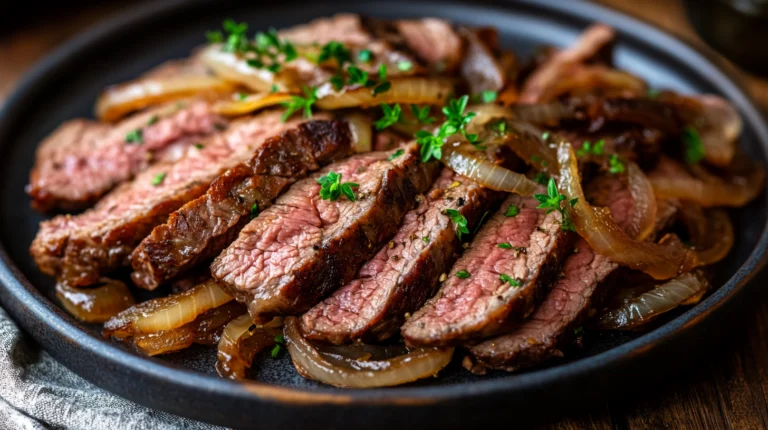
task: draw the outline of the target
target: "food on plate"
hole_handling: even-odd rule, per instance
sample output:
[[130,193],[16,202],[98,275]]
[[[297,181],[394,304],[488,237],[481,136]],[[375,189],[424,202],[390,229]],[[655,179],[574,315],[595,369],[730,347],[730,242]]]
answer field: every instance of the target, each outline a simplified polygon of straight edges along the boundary
[[259,354],[278,359],[289,355],[299,375],[327,384],[355,388],[394,386],[437,375],[453,360],[478,375],[497,370],[513,371],[558,361],[599,330],[644,330],[702,299],[712,290],[711,275],[735,243],[734,229],[726,208],[742,207],[763,192],[765,171],[738,148],[742,121],[730,102],[714,95],[685,95],[654,89],[630,70],[618,70],[611,61],[616,32],[604,25],[591,25],[570,47],[542,49],[529,61],[502,45],[494,28],[470,28],[434,18],[389,20],[342,14],[290,28],[250,33],[247,24],[228,19],[190,58],[166,62],[137,79],[107,88],[95,105],[98,121],[77,119],[65,122],[40,144],[27,191],[36,210],[85,211],[44,220],[29,250],[41,271],[57,279],[57,295],[63,307],[83,322],[103,323],[103,335],[149,356],[168,354],[197,344],[217,349],[216,371],[224,378],[247,380]]

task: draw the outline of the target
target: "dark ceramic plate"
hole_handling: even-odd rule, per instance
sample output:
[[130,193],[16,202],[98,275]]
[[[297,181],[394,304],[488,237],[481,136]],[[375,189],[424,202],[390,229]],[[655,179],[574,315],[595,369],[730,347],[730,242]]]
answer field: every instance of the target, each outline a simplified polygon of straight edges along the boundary
[[644,335],[587,335],[584,348],[567,353],[567,359],[523,374],[492,374],[478,379],[453,363],[440,378],[403,387],[362,391],[334,389],[300,379],[287,357],[258,359],[251,376],[258,382],[237,383],[217,378],[213,372],[214,351],[196,347],[162,359],[147,359],[99,338],[97,327],[82,326],[56,307],[51,280],[38,273],[26,251],[42,217],[29,209],[29,202],[23,191],[37,143],[64,119],[90,115],[95,98],[106,85],[127,80],[167,59],[184,56],[203,41],[203,31],[217,27],[226,16],[246,21],[255,29],[286,26],[342,11],[357,12],[384,18],[438,16],[469,25],[487,25],[499,28],[504,45],[526,56],[538,44],[569,44],[588,23],[602,21],[616,28],[620,35],[615,57],[617,65],[647,79],[652,85],[686,92],[710,92],[724,95],[738,107],[746,123],[741,145],[754,158],[765,161],[768,150],[768,130],[753,103],[736,82],[705,55],[650,26],[595,5],[572,1],[538,3],[531,1],[488,4],[410,1],[303,3],[284,1],[264,7],[247,1],[181,1],[149,5],[100,26],[62,47],[31,71],[0,114],[0,282],[0,298],[13,317],[58,360],[95,384],[139,403],[189,417],[225,425],[291,428],[358,426],[384,428],[394,425],[456,427],[502,419],[519,421],[544,411],[549,415],[569,405],[581,404],[616,394],[615,389],[654,380],[706,346],[710,347],[728,317],[739,309],[749,290],[747,282],[761,266],[766,252],[766,195],[732,214],[737,228],[736,248],[717,270],[719,290],[699,304]]

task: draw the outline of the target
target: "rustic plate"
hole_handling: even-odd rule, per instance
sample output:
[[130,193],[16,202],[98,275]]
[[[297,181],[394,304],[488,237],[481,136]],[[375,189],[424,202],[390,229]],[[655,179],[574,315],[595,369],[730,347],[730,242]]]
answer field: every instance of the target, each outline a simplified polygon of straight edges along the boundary
[[312,383],[298,377],[287,357],[258,359],[252,375],[256,382],[236,383],[216,377],[213,371],[214,351],[198,347],[161,359],[147,359],[99,338],[98,328],[77,323],[55,304],[51,280],[37,272],[27,250],[42,217],[29,209],[29,201],[23,192],[37,143],[63,120],[77,116],[90,116],[95,98],[106,85],[126,80],[167,59],[184,56],[203,40],[203,31],[217,27],[226,16],[246,21],[255,29],[286,26],[346,10],[385,18],[438,16],[469,25],[490,25],[499,29],[504,44],[525,55],[541,44],[567,45],[591,22],[598,21],[614,26],[620,34],[615,59],[618,66],[645,77],[652,85],[687,92],[714,92],[734,101],[746,123],[741,147],[755,158],[765,162],[768,149],[768,131],[755,105],[733,79],[704,54],[651,26],[593,4],[578,2],[503,2],[467,4],[418,0],[362,3],[341,1],[302,3],[283,1],[265,7],[246,1],[193,1],[150,3],[99,26],[63,46],[35,67],[28,75],[0,113],[0,297],[5,308],[49,352],[68,367],[99,386],[145,405],[209,422],[238,427],[278,428],[427,426],[456,427],[494,422],[501,418],[517,423],[544,413],[549,416],[568,407],[596,401],[639,382],[642,386],[662,377],[706,346],[710,347],[751,290],[746,284],[764,263],[767,242],[765,193],[748,207],[732,212],[737,230],[736,247],[728,259],[719,266],[717,284],[722,286],[704,301],[644,335],[587,335],[584,348],[567,353],[567,360],[521,374],[496,373],[483,378],[473,377],[454,362],[440,378],[398,388],[367,390],[339,390]]

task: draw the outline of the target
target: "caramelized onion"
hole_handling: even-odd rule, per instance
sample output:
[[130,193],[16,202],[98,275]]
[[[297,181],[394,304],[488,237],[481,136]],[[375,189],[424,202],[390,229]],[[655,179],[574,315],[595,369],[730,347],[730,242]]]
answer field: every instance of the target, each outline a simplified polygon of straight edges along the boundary
[[561,143],[558,148],[558,159],[560,167],[560,190],[569,199],[578,198],[578,203],[570,209],[576,230],[590,245],[594,250],[616,262],[644,272],[657,279],[669,279],[688,271],[696,265],[696,258],[692,251],[685,249],[677,240],[659,244],[632,240],[615,222],[607,209],[591,207],[584,197],[579,178],[577,159],[571,146],[566,143]]
[[232,91],[234,87],[231,83],[215,77],[203,75],[180,75],[182,76],[144,78],[110,87],[100,95],[95,108],[97,118],[102,121],[114,121],[131,112],[156,104],[208,92],[213,93],[223,93]]
[[235,116],[248,114],[268,107],[277,105],[291,100],[293,96],[286,93],[268,93],[264,94],[253,94],[249,95],[243,99],[233,100],[224,100],[219,102],[214,105],[214,111],[220,114],[230,116]]
[[400,385],[435,375],[451,361],[454,348],[440,349],[435,348],[410,350],[405,354],[390,358],[376,359],[373,351],[377,347],[371,346],[360,353],[342,353],[346,348],[337,348],[324,354],[300,334],[297,320],[294,316],[285,319],[285,334],[288,350],[299,373],[308,378],[338,387],[369,388]]
[[516,193],[525,196],[530,196],[541,187],[523,175],[489,162],[479,153],[472,153],[445,145],[442,149],[442,161],[450,168],[457,173],[473,180],[488,188],[495,190]]
[[383,103],[389,104],[394,103],[428,105],[443,105],[453,91],[453,86],[450,81],[444,79],[424,78],[403,78],[390,80],[391,88],[384,92],[374,96],[372,88],[359,86],[345,89],[340,92],[334,92],[329,83],[318,89],[318,94],[322,97],[314,104],[321,109],[331,110],[354,107],[366,107],[377,106]]
[[543,91],[537,102],[542,103],[554,100],[566,94],[576,97],[581,97],[597,93],[603,96],[638,96],[647,94],[647,86],[642,79],[625,72],[601,66],[592,66],[574,65],[555,82]]
[[210,280],[185,292],[144,302],[129,308],[107,321],[104,327],[104,337],[124,338],[133,335],[155,333],[176,328],[193,321],[201,314],[230,302],[233,298],[222,290],[214,280]]
[[135,303],[130,291],[124,283],[116,280],[103,278],[97,286],[86,288],[75,288],[62,281],[56,283],[56,295],[64,308],[73,316],[79,320],[88,323],[103,323]]
[[701,262],[706,265],[718,262],[727,255],[733,246],[735,238],[732,224],[727,212],[722,209],[710,209],[705,211],[699,206],[687,204],[679,208],[681,220],[685,223],[689,235],[689,239]]
[[359,153],[370,152],[372,149],[372,122],[369,116],[356,112],[345,115],[345,118],[350,125],[353,136],[353,143],[352,147],[354,152]]
[[690,272],[681,275],[670,281],[638,296],[628,300],[624,304],[609,310],[599,317],[597,324],[600,329],[631,329],[643,325],[659,315],[681,305],[694,304],[702,298],[709,286],[708,282],[697,272]]
[[637,241],[642,241],[654,232],[657,216],[657,201],[651,183],[639,167],[634,162],[628,162],[627,167],[628,188],[633,199],[634,207],[632,211],[632,219],[630,223],[630,227],[627,233]]
[[704,147],[704,157],[709,163],[719,166],[727,166],[734,157],[736,150],[736,141],[741,134],[743,126],[742,119],[732,104],[723,98],[713,95],[701,95],[692,98],[700,104],[703,111],[700,117],[692,121],[700,133],[701,142]]
[[505,107],[494,104],[486,104],[471,106],[468,110],[476,114],[469,126],[483,126],[496,119],[501,118],[513,119],[527,123],[545,126],[552,126],[556,125],[563,119],[574,117],[574,109],[562,103],[549,103],[547,104],[514,104]]
[[263,325],[254,324],[249,314],[246,313],[231,321],[225,328],[221,335],[218,346],[216,369],[220,376],[231,379],[243,379],[247,370],[251,365],[256,354],[266,348],[275,344],[275,337],[282,333],[283,317],[277,317],[268,323]]

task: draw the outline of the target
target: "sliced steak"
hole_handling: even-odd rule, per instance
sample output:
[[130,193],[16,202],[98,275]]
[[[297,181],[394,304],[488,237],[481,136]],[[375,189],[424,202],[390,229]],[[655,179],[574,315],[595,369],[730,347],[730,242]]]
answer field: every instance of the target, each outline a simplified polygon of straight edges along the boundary
[[[359,155],[329,166],[311,177],[296,183],[272,205],[242,229],[239,236],[211,265],[212,273],[238,301],[247,304],[254,321],[263,320],[274,315],[289,315],[304,312],[334,290],[352,280],[360,266],[377,252],[379,246],[395,234],[406,212],[415,206],[417,195],[427,190],[438,172],[438,164],[421,162],[417,145],[409,145],[401,156],[388,161],[389,152],[377,152]],[[336,201],[322,200],[319,195],[320,187],[316,180],[331,170],[342,175],[342,182],[358,183],[356,202],[351,202],[343,196]]]
[[[544,209],[536,209],[538,203],[534,198],[511,195],[502,205],[501,209],[485,224],[462,257],[457,261],[437,295],[431,299],[404,324],[402,332],[407,344],[417,346],[437,346],[452,345],[497,334],[511,323],[518,321],[528,316],[549,287],[550,283],[559,271],[561,259],[569,248],[571,235],[561,229],[559,212],[546,213]],[[510,205],[519,208],[519,213],[513,216],[505,216]]]
[[455,174],[449,169],[444,169],[440,177],[415,209],[406,214],[403,225],[392,240],[380,249],[377,255],[360,269],[357,278],[308,311],[301,319],[301,331],[309,338],[337,344],[347,343],[359,339],[373,342],[387,339],[399,329],[405,319],[404,314],[416,311],[435,292],[439,277],[448,271],[459,255],[461,242],[457,237],[454,224],[444,212],[448,209],[456,209],[468,220],[468,228],[472,231],[484,212],[497,202],[501,194],[485,189],[473,181]]
[[342,121],[311,121],[266,140],[249,160],[236,166],[217,178],[204,195],[188,203],[171,215],[166,223],[155,227],[151,234],[145,238],[132,255],[133,279],[136,284],[150,290],[205,260],[214,257],[234,240],[242,227],[260,210],[266,209],[274,199],[296,181],[324,165],[349,153],[352,137],[349,125]]
[[156,164],[138,175],[134,180],[118,187],[91,209],[79,215],[60,215],[42,223],[30,251],[42,272],[61,278],[76,286],[86,285],[97,281],[101,275],[127,264],[130,253],[155,226],[166,221],[169,214],[206,191],[211,181],[226,170],[248,159],[266,138],[296,126],[298,122],[281,123],[280,112],[273,111],[233,122],[226,131],[201,141],[203,146],[189,147],[179,161]]
[[53,209],[74,210],[89,206],[115,186],[130,179],[136,174],[154,163],[177,158],[188,147],[227,124],[226,120],[214,113],[209,102],[198,100],[163,105],[132,116],[113,126],[82,119],[68,121],[55,130],[37,149],[35,165],[31,173],[27,192],[33,199],[32,206],[39,210],[49,210]]

